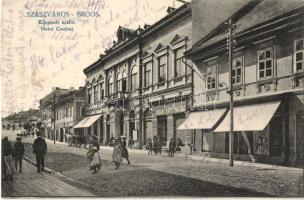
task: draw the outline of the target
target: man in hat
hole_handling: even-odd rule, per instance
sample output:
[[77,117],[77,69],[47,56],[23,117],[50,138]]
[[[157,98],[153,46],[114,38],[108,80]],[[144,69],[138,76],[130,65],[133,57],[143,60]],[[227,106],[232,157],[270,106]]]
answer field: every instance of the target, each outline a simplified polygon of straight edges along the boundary
[[13,150],[13,154],[15,162],[15,169],[17,170],[18,164],[19,162],[19,173],[22,173],[22,161],[25,149],[24,150],[24,146],[22,142],[21,141],[22,138],[18,136],[16,139],[17,142],[14,145]]
[[37,172],[40,173],[40,171],[44,171],[44,157],[46,153],[47,149],[47,145],[45,141],[41,136],[41,134],[39,130],[36,134],[37,134],[37,138],[35,140],[33,144],[33,152],[36,156],[36,160]]

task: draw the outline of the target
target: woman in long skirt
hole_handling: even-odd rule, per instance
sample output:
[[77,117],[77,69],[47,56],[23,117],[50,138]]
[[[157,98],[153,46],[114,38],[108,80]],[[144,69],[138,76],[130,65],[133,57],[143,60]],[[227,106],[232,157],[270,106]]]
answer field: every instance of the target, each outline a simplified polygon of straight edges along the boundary
[[127,148],[126,139],[124,138],[122,138],[121,148],[122,158],[125,158],[127,160],[128,164],[131,164],[129,160],[129,156]]
[[114,148],[112,156],[113,161],[115,164],[115,169],[118,169],[120,165],[121,161],[122,163],[121,148],[120,143],[120,139],[115,139],[114,144]]
[[94,137],[93,135],[92,139],[92,143],[93,149],[88,152],[88,156],[90,157],[91,161],[90,166],[90,170],[93,170],[92,174],[94,174],[98,172],[100,170],[101,166],[101,162],[99,152],[100,149],[98,141],[95,135]]
[[11,179],[9,180],[13,180],[13,175],[15,171],[15,168],[14,168],[12,156],[13,150],[11,143],[9,142],[7,137],[4,137],[2,140],[2,151],[3,165],[4,169],[1,170],[3,170],[2,173],[4,176],[4,180]]

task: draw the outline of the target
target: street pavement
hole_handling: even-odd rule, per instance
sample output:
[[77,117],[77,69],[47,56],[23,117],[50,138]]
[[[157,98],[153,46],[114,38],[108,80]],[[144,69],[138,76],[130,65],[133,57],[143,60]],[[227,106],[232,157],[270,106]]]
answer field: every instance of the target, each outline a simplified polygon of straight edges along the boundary
[[[139,151],[129,151],[130,157],[131,165],[127,165],[125,160],[119,171],[114,169],[114,165],[111,161],[112,152],[111,148],[101,148],[101,154],[103,165],[101,171],[96,175],[92,175],[88,170],[88,164],[86,160],[86,149],[70,147],[66,144],[57,142],[55,146],[52,141],[48,141],[48,154],[47,163],[50,167],[60,171],[62,175],[85,183],[92,186],[92,192],[105,196],[208,196],[262,196],[291,197],[303,197],[303,170],[294,168],[274,168],[270,165],[244,166],[239,165],[230,168],[227,164],[210,162],[203,160],[192,160],[182,156],[171,158],[165,154],[161,156],[149,155],[146,153],[136,153]],[[58,161],[53,157],[59,158],[63,156],[65,159],[61,161],[65,167],[58,167]],[[29,143],[33,143],[33,138],[25,138],[22,142]],[[13,135],[9,134],[11,139],[15,139]],[[73,161],[75,158],[77,162]]]

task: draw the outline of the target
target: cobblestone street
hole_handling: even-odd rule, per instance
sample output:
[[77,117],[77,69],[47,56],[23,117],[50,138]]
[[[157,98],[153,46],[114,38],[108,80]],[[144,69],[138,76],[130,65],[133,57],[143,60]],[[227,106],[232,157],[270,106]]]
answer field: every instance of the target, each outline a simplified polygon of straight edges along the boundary
[[[165,153],[162,156],[148,155],[146,151],[143,153],[137,153],[138,151],[129,150],[131,165],[127,165],[125,159],[119,170],[114,170],[114,165],[111,161],[112,148],[106,147],[101,147],[102,166],[101,171],[96,175],[92,175],[89,171],[86,156],[87,150],[78,148],[68,147],[67,144],[57,143],[54,145],[52,141],[48,141],[48,153],[46,159],[46,166],[51,169],[58,171],[63,175],[89,185],[91,192],[100,196],[188,196],[200,196],[204,197],[219,196],[223,197],[244,196],[270,196],[293,197],[303,196],[303,171],[295,168],[278,168],[255,166],[238,166],[230,167],[226,164],[187,159],[182,156],[174,158],[169,158]],[[26,143],[26,156],[33,160],[34,158],[30,144],[33,142],[33,138],[24,138],[22,142]],[[83,187],[74,182],[74,186],[79,187]],[[15,136],[11,135],[11,140],[14,141]]]

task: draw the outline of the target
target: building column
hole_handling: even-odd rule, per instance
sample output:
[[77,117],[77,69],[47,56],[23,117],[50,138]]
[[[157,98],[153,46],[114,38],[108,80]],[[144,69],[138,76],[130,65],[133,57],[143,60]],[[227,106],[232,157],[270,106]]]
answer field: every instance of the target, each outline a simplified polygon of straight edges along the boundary
[[[157,118],[156,116],[153,116],[152,121],[152,129],[153,137],[158,135],[158,131]],[[153,139],[152,137],[151,139]]]
[[171,113],[170,115],[167,115],[167,145],[166,145],[168,148],[170,140],[172,138],[174,138],[174,117]]
[[102,126],[103,130],[103,139],[104,137],[103,144],[105,145],[108,143],[106,142],[110,139],[107,137],[107,115],[103,115],[103,128]]
[[97,122],[97,131],[98,143],[100,143],[101,133],[101,129],[102,127],[100,125],[100,119],[101,121],[100,117],[96,122]]

